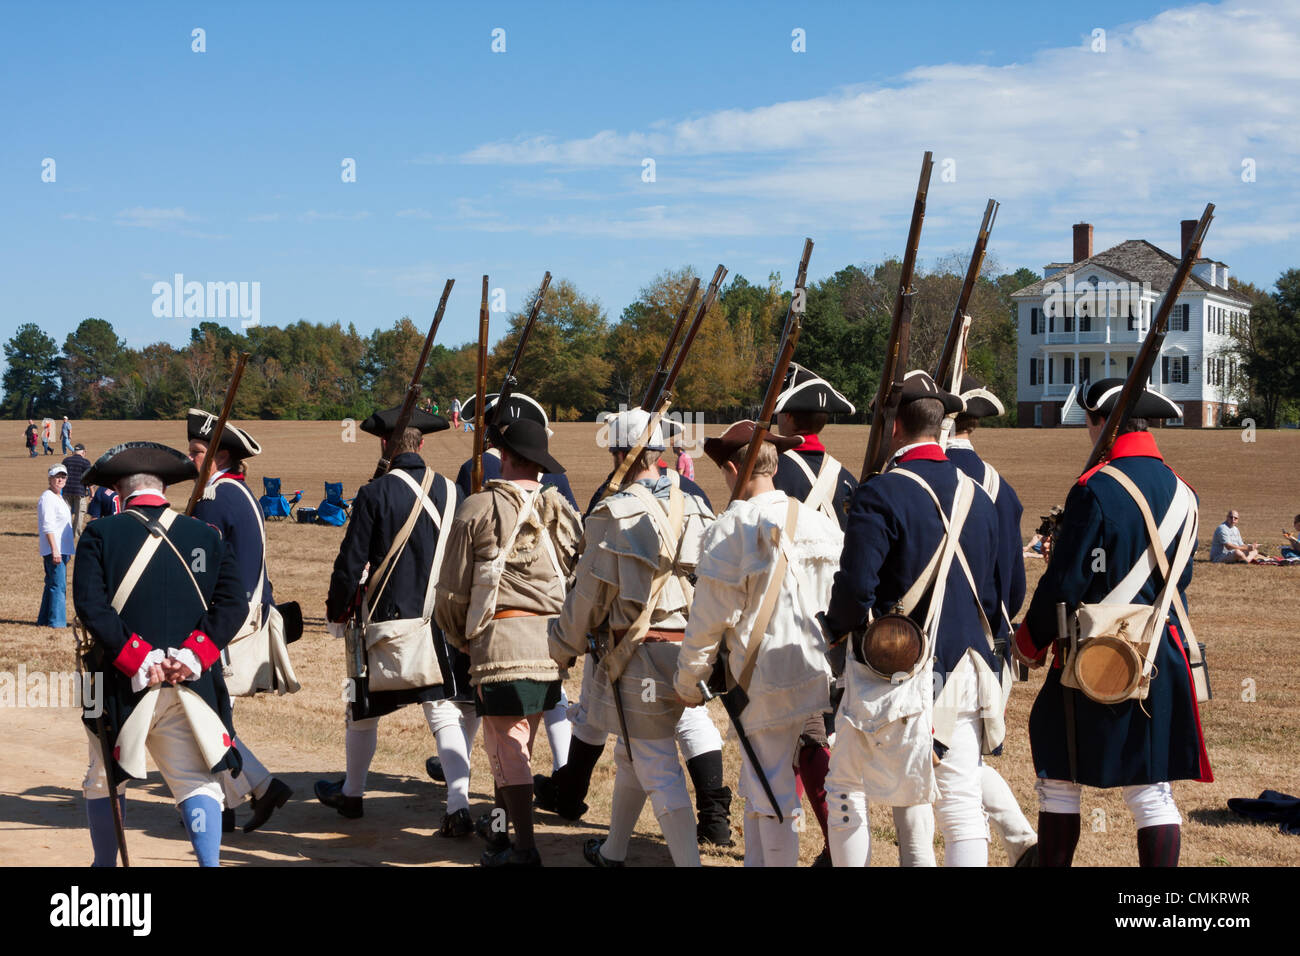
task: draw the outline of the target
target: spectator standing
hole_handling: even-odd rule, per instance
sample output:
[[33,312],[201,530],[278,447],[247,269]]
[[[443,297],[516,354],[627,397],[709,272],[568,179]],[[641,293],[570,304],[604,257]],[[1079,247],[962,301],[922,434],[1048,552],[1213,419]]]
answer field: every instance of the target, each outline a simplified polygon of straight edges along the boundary
[[37,446],[37,433],[38,429],[34,422],[30,419],[24,433],[24,447],[29,450],[30,457],[37,457],[36,444]]
[[61,428],[61,453],[66,455],[72,453],[74,449],[71,440],[71,430],[70,421],[65,414]]
[[49,487],[38,500],[38,533],[45,574],[45,584],[42,601],[36,624],[56,628],[66,628],[66,570],[74,552],[74,538],[70,511],[61,494],[67,480],[67,469],[61,464],[56,464],[48,470]]
[[82,480],[84,475],[91,465],[89,461],[83,444],[75,444],[73,453],[64,458],[63,465],[67,470],[67,480],[63,490],[63,497],[71,513],[74,535],[79,536],[85,524],[87,491]]
[[1240,517],[1239,513],[1233,509],[1226,515],[1225,522],[1216,528],[1212,540],[1210,558],[1213,563],[1249,563],[1259,557],[1258,543],[1245,545],[1238,524]]

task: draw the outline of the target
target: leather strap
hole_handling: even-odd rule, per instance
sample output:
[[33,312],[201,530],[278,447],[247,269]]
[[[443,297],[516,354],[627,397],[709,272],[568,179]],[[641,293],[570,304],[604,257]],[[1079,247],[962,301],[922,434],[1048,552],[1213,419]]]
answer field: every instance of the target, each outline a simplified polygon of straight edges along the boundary
[[[443,561],[447,536],[442,533],[444,527],[453,517],[455,494],[451,480],[441,475],[444,486],[444,510],[440,516],[431,497],[425,493],[422,485],[416,483],[409,473],[402,469],[396,469],[390,472],[402,478],[415,493],[419,502],[431,519],[438,533],[438,537],[426,591],[423,615],[426,619],[432,617],[435,588]],[[426,478],[430,469],[426,468]]]
[[819,471],[815,474],[801,455],[792,449],[783,453],[803,471],[811,486],[809,493],[804,500],[805,504],[818,510],[827,516],[838,522],[839,518],[835,513],[834,502],[834,490],[842,465],[825,451]]
[[119,614],[130,596],[149,562],[160,545],[166,543],[178,560],[192,584],[205,611],[208,603],[188,563],[168,537],[167,532],[175,521],[176,513],[170,509],[164,510],[156,520],[132,508],[128,508],[122,514],[128,514],[147,528],[150,535],[136,556],[114,595],[111,605]]

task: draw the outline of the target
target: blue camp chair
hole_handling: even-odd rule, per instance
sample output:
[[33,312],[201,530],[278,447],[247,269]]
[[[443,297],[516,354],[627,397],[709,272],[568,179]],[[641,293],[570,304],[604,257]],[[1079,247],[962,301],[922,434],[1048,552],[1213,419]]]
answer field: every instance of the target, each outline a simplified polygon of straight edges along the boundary
[[337,526],[342,526],[349,516],[351,500],[342,498],[343,486],[342,482],[336,483],[324,482],[326,497],[318,506],[316,510],[316,522]]
[[281,492],[281,479],[263,477],[265,494],[258,499],[264,518],[268,520],[282,520],[292,516],[293,508],[301,499],[302,491],[296,491],[292,499],[286,499]]

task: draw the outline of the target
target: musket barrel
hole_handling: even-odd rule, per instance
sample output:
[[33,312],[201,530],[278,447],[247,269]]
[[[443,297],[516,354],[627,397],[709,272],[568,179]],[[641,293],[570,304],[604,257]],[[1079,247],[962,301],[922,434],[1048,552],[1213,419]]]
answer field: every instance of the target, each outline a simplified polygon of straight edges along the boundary
[[488,297],[489,293],[489,277],[485,274],[482,279],[482,292],[480,313],[476,381],[475,430],[473,461],[471,471],[471,491],[477,493],[482,490],[483,480],[483,463],[485,419],[487,344],[489,325]]
[[241,352],[238,357],[235,368],[224,399],[222,409],[208,442],[208,448],[184,513],[191,517],[202,496],[215,465],[215,461],[226,424],[232,410],[235,396],[247,362],[250,356],[250,352]]

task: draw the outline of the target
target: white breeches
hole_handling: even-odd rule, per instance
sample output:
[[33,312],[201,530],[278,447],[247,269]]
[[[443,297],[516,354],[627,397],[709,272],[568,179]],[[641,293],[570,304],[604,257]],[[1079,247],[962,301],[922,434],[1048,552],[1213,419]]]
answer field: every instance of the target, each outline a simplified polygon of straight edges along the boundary
[[[674,729],[675,737],[683,760],[689,761],[695,757],[722,748],[722,737],[704,707],[685,708]],[[581,695],[577,702],[570,705],[568,714],[574,737],[592,746],[603,747],[609,735],[603,730],[592,726],[587,720],[586,700],[591,693],[589,685],[597,669],[593,661],[589,659],[584,665]]]
[[616,787],[639,788],[649,796],[655,816],[659,817],[676,810],[692,806],[683,770],[679,760],[676,743],[672,738],[650,740],[636,739],[631,740],[632,759],[630,767],[625,746],[621,738],[615,740]]
[[[1122,797],[1130,812],[1138,829],[1160,825],[1181,825],[1182,819],[1174,801],[1171,785],[1167,782],[1122,787]],[[1047,779],[1038,781],[1036,785],[1041,812],[1080,815],[1082,786],[1071,782]]]
[[[222,788],[217,776],[209,771],[174,688],[167,687],[162,690],[148,733],[146,747],[177,804],[194,796],[207,796],[224,806]],[[82,786],[86,799],[104,798],[109,795],[99,739],[85,724],[89,747],[89,765]],[[119,785],[119,794],[125,790],[124,785]]]

